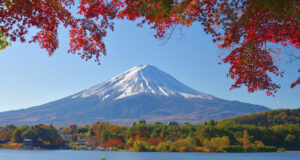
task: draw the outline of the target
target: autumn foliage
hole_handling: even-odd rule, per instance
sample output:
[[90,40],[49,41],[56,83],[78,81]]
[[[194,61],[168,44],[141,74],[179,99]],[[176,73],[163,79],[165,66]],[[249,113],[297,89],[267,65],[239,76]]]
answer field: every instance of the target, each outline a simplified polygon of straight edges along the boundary
[[169,126],[162,123],[148,124],[143,119],[131,126],[123,126],[113,125],[107,122],[98,122],[94,124],[77,127],[70,125],[68,129],[56,128],[52,125],[16,126],[12,125],[0,126],[0,148],[20,149],[25,139],[31,139],[34,147],[39,147],[43,149],[56,149],[60,148],[71,149],[90,149],[130,151],[173,152],[267,152],[286,149],[289,150],[299,150],[300,146],[300,124],[299,126],[300,109],[287,110],[278,110],[244,116],[218,121],[210,121],[206,123],[197,125],[183,124]]
[[151,137],[147,139],[148,144],[153,145],[157,145],[161,142],[165,140],[165,138],[163,137]]
[[257,125],[271,125],[280,124],[282,125],[288,123],[296,124],[300,124],[300,109],[291,109],[293,110],[287,109],[281,109],[279,110],[274,110],[260,113],[252,114],[245,115],[237,117],[225,119],[221,121],[233,121],[239,124]]
[[[300,11],[300,1],[296,0],[185,0],[81,0],[76,5],[73,0],[0,0],[0,35],[7,37],[12,41],[20,40],[25,43],[26,39],[25,36],[28,32],[30,28],[38,28],[37,33],[28,41],[37,43],[48,52],[51,56],[59,45],[57,34],[58,27],[61,23],[64,27],[69,27],[70,39],[70,44],[69,53],[78,54],[85,60],[93,59],[100,64],[99,59],[101,54],[106,55],[105,45],[103,41],[107,34],[108,30],[114,30],[114,20],[119,19],[126,19],[130,21],[139,21],[138,26],[141,27],[146,24],[156,31],[155,37],[158,38],[164,37],[167,31],[178,26],[183,26],[188,27],[197,22],[202,24],[205,32],[212,35],[214,42],[218,43],[219,48],[229,50],[221,62],[230,64],[229,77],[235,80],[235,82],[230,89],[239,88],[244,85],[247,87],[249,92],[260,90],[266,91],[267,95],[273,95],[281,86],[272,81],[271,75],[279,76],[283,75],[275,62],[277,58],[274,57],[274,48],[270,47],[273,44],[284,46],[290,46],[297,49],[300,49],[300,27],[299,23]],[[76,6],[78,10],[76,16],[71,13],[70,8]],[[294,87],[300,83],[299,78],[290,87]],[[279,53],[281,49],[276,49]]]
[[109,139],[108,141],[104,143],[104,147],[117,147],[123,143],[124,142],[120,139]]

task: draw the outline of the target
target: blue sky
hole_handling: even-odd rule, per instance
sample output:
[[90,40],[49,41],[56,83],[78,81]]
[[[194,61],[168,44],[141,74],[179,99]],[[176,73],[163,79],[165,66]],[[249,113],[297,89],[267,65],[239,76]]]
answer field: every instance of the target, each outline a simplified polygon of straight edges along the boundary
[[[153,65],[175,77],[177,79],[190,87],[217,97],[229,100],[234,100],[267,106],[273,109],[282,108],[295,108],[300,107],[300,85],[293,89],[289,87],[292,82],[295,81],[298,75],[297,71],[300,67],[297,61],[288,65],[280,62],[280,67],[285,73],[284,79],[276,78],[276,82],[280,83],[282,87],[278,92],[275,97],[266,96],[265,92],[257,92],[250,95],[245,88],[237,89],[229,91],[230,85],[234,82],[230,79],[225,77],[228,70],[228,65],[220,65],[216,64],[221,60],[217,57],[220,51],[215,44],[211,41],[211,37],[203,32],[199,24],[195,24],[191,27],[182,29],[183,36],[181,36],[179,31],[173,34],[172,38],[166,43],[153,37],[154,32],[147,27],[141,28],[136,27],[136,23],[125,21],[117,21],[114,32],[108,34],[105,40],[107,47],[107,56],[102,56],[101,61],[102,65],[98,66],[95,62],[81,60],[79,56],[67,53],[68,47],[68,33],[65,29],[61,28],[59,32],[60,47],[51,58],[49,57],[44,50],[41,50],[37,44],[20,43],[16,42],[6,49],[0,52],[0,111],[12,110],[34,106],[42,104],[65,97],[102,82],[136,65],[147,64]],[[299,53],[299,49],[292,52]]]

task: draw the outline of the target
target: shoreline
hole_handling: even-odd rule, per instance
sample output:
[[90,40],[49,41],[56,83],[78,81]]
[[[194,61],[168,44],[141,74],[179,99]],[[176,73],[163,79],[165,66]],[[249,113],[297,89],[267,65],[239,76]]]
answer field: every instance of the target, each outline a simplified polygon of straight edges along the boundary
[[215,153],[280,153],[284,152],[289,153],[300,153],[300,150],[291,150],[278,152],[139,152],[131,151],[121,150],[111,151],[95,150],[88,150],[90,149],[83,150],[67,149],[8,149],[0,148],[0,150],[8,150],[25,151],[84,151],[105,152],[122,152],[139,153],[208,153],[206,154]]

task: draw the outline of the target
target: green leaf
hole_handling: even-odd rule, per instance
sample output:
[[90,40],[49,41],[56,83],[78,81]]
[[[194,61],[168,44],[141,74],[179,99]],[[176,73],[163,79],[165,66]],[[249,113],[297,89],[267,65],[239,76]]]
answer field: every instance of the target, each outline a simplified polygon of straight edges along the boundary
[[3,34],[1,30],[0,31],[0,50],[2,50],[6,48],[6,47],[10,45],[11,44],[7,41],[7,37]]

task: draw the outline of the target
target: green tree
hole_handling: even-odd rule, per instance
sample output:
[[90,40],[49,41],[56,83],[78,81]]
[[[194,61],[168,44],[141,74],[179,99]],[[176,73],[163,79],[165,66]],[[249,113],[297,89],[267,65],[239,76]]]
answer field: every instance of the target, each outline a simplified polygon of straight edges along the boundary
[[215,121],[213,120],[209,120],[207,124],[212,126],[216,125]]
[[101,135],[101,139],[102,143],[104,143],[108,141],[108,140],[112,138],[112,135],[110,131],[106,130],[104,130]]
[[195,141],[190,137],[184,139],[180,139],[174,142],[174,145],[177,151],[178,150],[180,152],[189,152],[193,151],[196,147]]
[[143,141],[135,141],[133,145],[133,151],[140,152],[144,152],[148,151],[149,145],[147,142]]
[[12,137],[12,141],[16,143],[22,143],[24,139],[24,134],[22,133],[28,129],[28,126],[19,126],[21,127],[17,127],[13,133]]
[[169,140],[168,141],[162,142],[159,143],[156,147],[156,151],[163,152],[172,152],[176,151],[174,144]]
[[87,133],[86,135],[87,137],[91,137],[95,136],[95,133],[93,129],[91,128],[90,128]]
[[210,152],[221,152],[223,151],[223,147],[228,146],[230,144],[229,139],[227,136],[222,136],[224,137],[219,137],[213,138],[210,140],[206,140],[204,143],[204,148],[208,150]]

